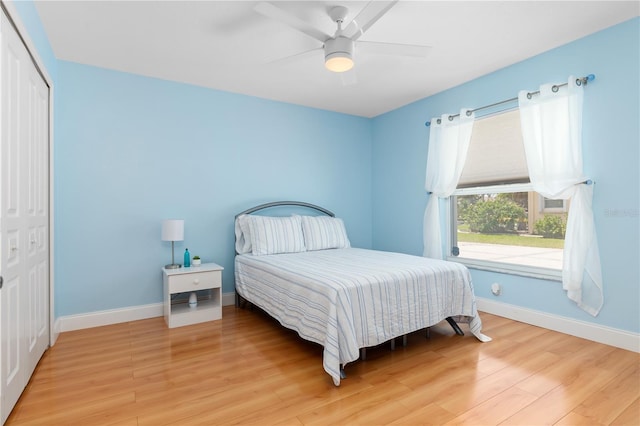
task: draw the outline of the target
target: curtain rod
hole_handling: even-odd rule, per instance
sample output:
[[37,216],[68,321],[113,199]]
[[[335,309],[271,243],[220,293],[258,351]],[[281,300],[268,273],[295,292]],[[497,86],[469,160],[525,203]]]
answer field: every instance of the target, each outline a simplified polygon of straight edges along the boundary
[[[518,100],[518,96],[488,105],[482,106],[471,110],[467,110],[466,114],[469,116],[473,113],[480,110],[486,109],[503,104],[511,102]],[[579,86],[584,84],[585,86],[589,82],[595,79],[595,74],[590,74],[586,76],[576,79],[576,84]],[[569,83],[563,83],[561,84],[552,86],[552,92],[558,92],[559,88],[567,85]],[[539,91],[536,91],[527,93],[527,98],[530,99],[535,95],[539,94]],[[455,118],[461,114],[448,115],[448,120],[451,121]],[[429,127],[431,124],[430,120],[425,123],[425,126]],[[441,124],[441,120],[442,119],[438,118],[436,123]]]

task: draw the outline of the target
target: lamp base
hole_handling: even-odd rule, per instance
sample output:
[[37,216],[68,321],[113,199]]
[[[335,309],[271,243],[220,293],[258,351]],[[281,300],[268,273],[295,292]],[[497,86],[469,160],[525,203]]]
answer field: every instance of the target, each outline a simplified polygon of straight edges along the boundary
[[178,264],[169,264],[164,266],[165,269],[177,269],[182,267],[182,265]]

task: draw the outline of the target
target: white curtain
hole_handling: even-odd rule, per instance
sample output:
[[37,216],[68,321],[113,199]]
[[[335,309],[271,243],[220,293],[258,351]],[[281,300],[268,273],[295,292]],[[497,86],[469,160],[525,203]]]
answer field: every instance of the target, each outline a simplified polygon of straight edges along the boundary
[[572,75],[567,85],[554,92],[552,83],[541,86],[539,95],[528,96],[526,90],[519,93],[519,104],[524,145],[531,182],[535,191],[548,198],[571,200],[566,230],[562,277],[563,287],[567,292],[568,297],[584,310],[594,316],[598,314],[603,304],[602,277],[592,206],[593,186],[582,184],[588,179],[583,175],[582,152],[582,121],[583,87],[576,84],[576,80]]
[[443,259],[440,210],[439,200],[449,197],[456,188],[465,162],[475,117],[473,113],[467,114],[467,109],[462,109],[459,116],[450,121],[448,113],[441,116],[439,124],[437,117],[431,120],[425,185],[425,189],[431,193],[425,210],[423,230],[424,250],[424,257]]

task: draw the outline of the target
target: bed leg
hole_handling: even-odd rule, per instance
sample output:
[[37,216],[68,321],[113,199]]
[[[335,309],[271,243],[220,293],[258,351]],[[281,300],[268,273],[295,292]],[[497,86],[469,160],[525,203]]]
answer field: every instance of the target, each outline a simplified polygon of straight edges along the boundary
[[239,308],[245,309],[248,307],[252,310],[253,305],[246,299],[236,293],[236,307]]
[[406,334],[402,336],[402,343],[403,347],[406,347],[407,345],[407,336]]
[[236,294],[236,307],[241,308],[246,308],[246,299],[245,299],[237,293]]
[[395,338],[390,340],[390,350],[393,351],[395,350]]
[[363,361],[367,360],[366,359],[366,348],[360,348],[360,359]]
[[463,332],[458,325],[451,317],[447,317],[446,320],[451,326],[454,330],[457,335],[463,336],[464,334]]
[[430,339],[430,327],[427,327],[426,330],[426,338],[429,339]]
[[344,370],[344,366],[342,365],[340,365],[340,378],[342,379],[346,379],[346,374]]

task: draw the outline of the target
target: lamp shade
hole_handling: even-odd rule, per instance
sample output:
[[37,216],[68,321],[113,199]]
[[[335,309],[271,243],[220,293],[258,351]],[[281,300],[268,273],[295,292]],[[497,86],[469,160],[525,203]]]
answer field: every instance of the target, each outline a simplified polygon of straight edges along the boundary
[[184,238],[184,220],[169,219],[162,222],[162,241],[182,241]]

